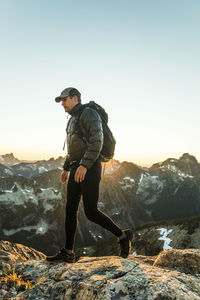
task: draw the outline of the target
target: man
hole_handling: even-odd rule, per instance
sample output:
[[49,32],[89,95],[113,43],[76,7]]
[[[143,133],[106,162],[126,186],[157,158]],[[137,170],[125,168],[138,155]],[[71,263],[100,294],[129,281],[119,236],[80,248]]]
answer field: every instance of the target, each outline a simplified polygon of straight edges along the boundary
[[[67,193],[66,214],[65,227],[66,235],[65,246],[53,256],[47,256],[45,260],[53,262],[61,261],[70,262],[75,262],[74,243],[77,226],[77,216],[79,204],[82,195],[85,213],[88,219],[98,224],[113,233],[118,238],[118,242],[120,245],[122,257],[126,258],[130,251],[131,242],[133,235],[132,231],[128,229],[122,231],[108,216],[98,209],[99,187],[101,176],[101,154],[100,154],[103,144],[103,131],[101,118],[97,112],[94,109],[87,107],[83,109],[83,105],[81,103],[81,95],[79,91],[73,87],[69,87],[62,91],[60,96],[56,97],[55,101],[61,103],[67,113],[71,115],[70,119],[67,126],[67,148],[68,152],[61,175],[61,182],[65,184],[68,180],[67,187]],[[83,132],[85,136],[81,137],[78,129],[80,125]]]

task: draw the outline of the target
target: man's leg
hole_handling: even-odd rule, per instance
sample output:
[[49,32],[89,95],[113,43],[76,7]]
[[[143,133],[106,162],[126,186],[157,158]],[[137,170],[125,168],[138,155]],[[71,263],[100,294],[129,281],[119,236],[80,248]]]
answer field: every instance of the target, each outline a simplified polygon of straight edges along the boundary
[[69,250],[73,250],[75,237],[77,226],[77,214],[81,196],[81,188],[80,183],[76,183],[74,180],[74,176],[75,174],[76,168],[75,168],[70,171],[70,173],[69,178],[67,186],[67,197],[66,210],[65,229],[66,235],[65,248]]
[[133,231],[129,229],[125,230],[121,230],[113,221],[113,220],[104,213],[98,209],[99,187],[101,176],[101,163],[97,162],[87,171],[85,179],[81,184],[83,197],[84,208],[87,218],[113,233],[118,238],[118,242],[120,245],[120,257],[126,258],[130,254],[131,250],[131,242],[133,238]]
[[113,233],[116,237],[119,237],[123,235],[123,233],[121,229],[114,223],[112,219],[100,210],[98,208],[99,190],[99,186],[101,178],[101,163],[99,162],[95,162],[93,166],[87,171],[86,176],[84,180],[81,184],[82,189],[83,201],[85,213],[88,219],[108,230]]
[[75,262],[75,255],[73,251],[75,235],[76,231],[77,223],[77,213],[80,200],[81,192],[81,188],[80,184],[74,182],[74,170],[72,170],[69,177],[68,184],[67,194],[66,215],[65,226],[66,234],[66,238],[65,247],[64,247],[58,251],[55,255],[51,256],[46,256],[46,261],[51,262],[56,262],[63,261],[71,263]]

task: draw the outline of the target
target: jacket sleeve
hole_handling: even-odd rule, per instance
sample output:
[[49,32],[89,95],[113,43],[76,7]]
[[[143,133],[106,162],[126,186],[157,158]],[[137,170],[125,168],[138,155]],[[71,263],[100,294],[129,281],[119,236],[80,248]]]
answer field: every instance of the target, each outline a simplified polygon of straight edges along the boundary
[[101,117],[99,115],[95,110],[88,107],[87,106],[83,112],[80,118],[81,123],[84,131],[86,133],[87,141],[87,148],[79,164],[85,166],[88,170],[98,158],[100,154],[101,150],[103,146],[103,130]]
[[68,171],[69,171],[70,167],[70,161],[68,155],[67,155],[63,166],[63,170]]

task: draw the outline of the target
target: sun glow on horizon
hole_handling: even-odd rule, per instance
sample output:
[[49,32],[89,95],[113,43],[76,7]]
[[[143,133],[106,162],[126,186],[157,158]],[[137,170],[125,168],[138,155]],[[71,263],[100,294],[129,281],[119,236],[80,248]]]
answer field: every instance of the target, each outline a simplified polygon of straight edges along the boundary
[[[182,153],[171,154],[173,155],[168,154],[155,157],[155,156],[150,157],[149,155],[148,159],[144,159],[141,155],[134,155],[136,156],[131,155],[127,156],[117,155],[114,156],[113,159],[118,161],[121,163],[125,161],[136,164],[137,166],[149,168],[150,167],[154,164],[160,162],[164,161],[169,158],[179,159],[186,151]],[[50,153],[28,152],[23,152],[14,151],[16,152],[10,151],[5,151],[0,153],[0,155],[13,154],[15,158],[16,158],[22,161],[34,161],[32,162],[43,160],[48,160],[52,158],[55,159],[62,157],[64,158],[66,156],[66,152],[60,153],[62,152],[56,153]],[[198,161],[199,161],[199,157],[192,153],[188,153],[191,155],[195,156],[197,160]]]

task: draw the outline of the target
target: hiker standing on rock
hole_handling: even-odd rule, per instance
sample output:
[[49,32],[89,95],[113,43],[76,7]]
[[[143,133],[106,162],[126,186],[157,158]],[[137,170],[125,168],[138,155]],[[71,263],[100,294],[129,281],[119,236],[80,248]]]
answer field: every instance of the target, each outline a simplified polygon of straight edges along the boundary
[[63,90],[60,96],[56,97],[55,101],[61,103],[67,113],[71,115],[67,127],[67,149],[68,153],[65,161],[61,175],[61,183],[67,183],[67,197],[66,210],[65,229],[66,235],[65,246],[53,256],[46,256],[46,260],[54,262],[60,261],[71,262],[75,262],[74,243],[77,226],[77,216],[79,204],[82,195],[85,213],[88,219],[113,233],[117,238],[120,245],[121,251],[120,255],[125,258],[130,254],[131,242],[133,235],[132,231],[128,229],[122,230],[114,223],[112,219],[105,214],[98,208],[99,190],[99,186],[101,178],[101,161],[103,161],[102,148],[106,148],[102,120],[98,111],[86,104],[81,104],[81,93],[75,88],[70,87]]

